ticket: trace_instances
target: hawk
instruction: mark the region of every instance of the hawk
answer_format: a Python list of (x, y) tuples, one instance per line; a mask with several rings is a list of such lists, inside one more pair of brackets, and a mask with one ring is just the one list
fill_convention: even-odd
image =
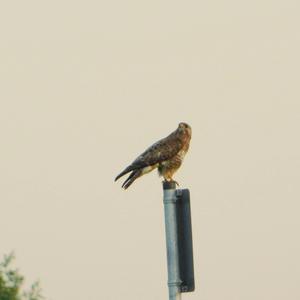
[(173, 181), (173, 175), (181, 165), (185, 155), (188, 151), (191, 138), (191, 128), (188, 124), (181, 122), (176, 130), (166, 137), (155, 143), (147, 149), (139, 156), (115, 178), (115, 182), (121, 177), (130, 172), (131, 172), (129, 176), (121, 186), (126, 189), (138, 178), (143, 175), (148, 173), (157, 167), (159, 175), (163, 177), (165, 181)]

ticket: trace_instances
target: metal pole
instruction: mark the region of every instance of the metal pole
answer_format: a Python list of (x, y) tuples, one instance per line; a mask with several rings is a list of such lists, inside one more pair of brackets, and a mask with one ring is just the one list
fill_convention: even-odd
[(175, 182), (163, 182), (163, 194), (164, 198), (163, 200), (164, 204), (165, 222), (166, 239), (167, 253), (168, 277), (169, 296), (169, 300), (180, 300), (181, 296), (180, 287), (182, 282), (180, 278), (179, 259), (178, 239), (177, 232), (176, 202), (177, 201), (176, 192), (176, 187)]

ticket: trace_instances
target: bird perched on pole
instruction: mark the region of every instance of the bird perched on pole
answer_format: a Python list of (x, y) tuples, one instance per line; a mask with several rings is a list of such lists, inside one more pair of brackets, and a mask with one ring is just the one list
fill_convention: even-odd
[(143, 175), (148, 173), (157, 167), (159, 175), (163, 177), (165, 181), (173, 181), (173, 175), (181, 165), (185, 155), (188, 151), (191, 138), (191, 128), (188, 124), (181, 122), (176, 130), (166, 137), (155, 143), (147, 149), (139, 156), (115, 178), (115, 181), (126, 174), (131, 172), (129, 176), (121, 186), (126, 189), (138, 178)]

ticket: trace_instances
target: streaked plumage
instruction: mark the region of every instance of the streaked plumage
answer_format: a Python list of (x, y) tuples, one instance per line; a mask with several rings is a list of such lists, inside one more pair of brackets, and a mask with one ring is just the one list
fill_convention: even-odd
[(180, 123), (177, 129), (169, 135), (155, 143), (134, 160), (130, 165), (115, 178), (115, 181), (127, 173), (132, 172), (122, 185), (125, 190), (139, 177), (157, 168), (160, 176), (163, 176), (165, 181), (173, 181), (173, 175), (181, 165), (184, 157), (188, 150), (191, 137), (191, 127), (185, 123)]

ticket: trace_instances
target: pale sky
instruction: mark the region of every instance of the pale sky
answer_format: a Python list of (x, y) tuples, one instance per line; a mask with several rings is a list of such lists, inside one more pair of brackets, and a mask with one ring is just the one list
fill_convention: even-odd
[(0, 220), (0, 255), (15, 251), (17, 258), (16, 264), (29, 283), (40, 278), (44, 296), (51, 300), (163, 300), (168, 298), (164, 223), (161, 178), (154, 172), (138, 180), (126, 191), (121, 190), (121, 182), (114, 183), (114, 177), (148, 146), (173, 131), (181, 120), (189, 123), (193, 130), (190, 151), (175, 178), (183, 188), (189, 188), (191, 193), (196, 289), (194, 293), (184, 294), (182, 299), (201, 300), (300, 300), (300, 250), (299, 232), (300, 188), (300, 92), (299, 88), (300, 52), (300, 2), (295, 0), (213, 1), (49, 1), (29, 1), (2, 2), (0, 12), (0, 135), (1, 139), (0, 180), (1, 215)]

